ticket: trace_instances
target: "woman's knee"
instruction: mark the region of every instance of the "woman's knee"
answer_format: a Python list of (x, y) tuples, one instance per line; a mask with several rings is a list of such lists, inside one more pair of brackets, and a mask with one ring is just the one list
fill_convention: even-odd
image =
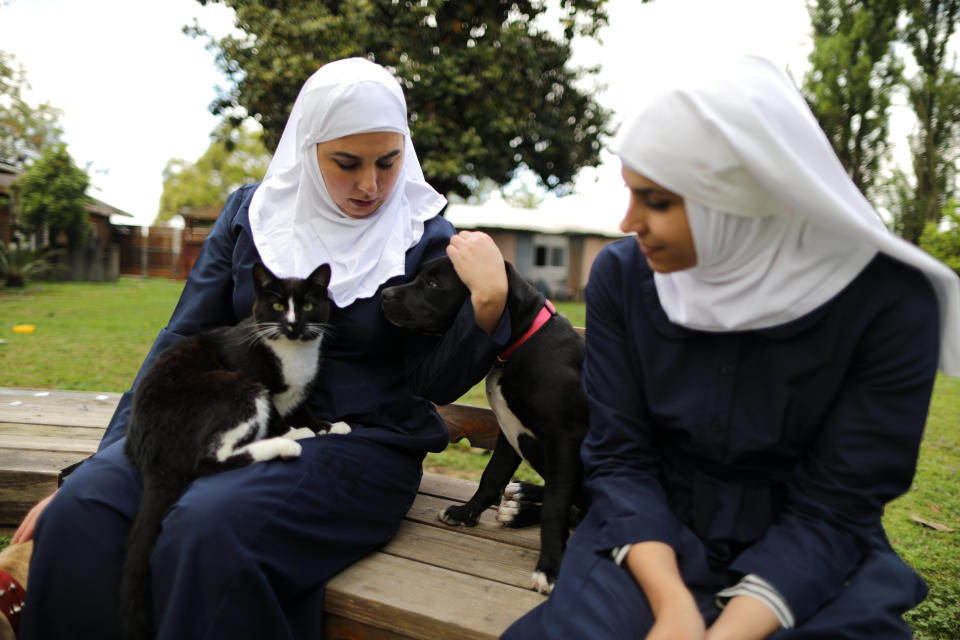
[(618, 566), (609, 555), (594, 551), (589, 545), (573, 544), (567, 549), (554, 591), (548, 600), (515, 623), (503, 638), (609, 638), (642, 638), (652, 625), (653, 617), (643, 593), (626, 568)]
[(852, 575), (838, 596), (795, 629), (782, 632), (774, 637), (792, 640), (797, 639), (829, 637), (847, 640), (871, 640), (875, 638), (908, 639), (914, 635), (902, 616), (909, 610), (921, 602), (927, 591), (926, 585), (916, 572), (891, 551), (873, 551)]
[(111, 530), (124, 535), (138, 507), (140, 488), (136, 474), (122, 455), (118, 456), (111, 452), (106, 455), (100, 454), (84, 462), (57, 491), (54, 497), (39, 516), (37, 526), (38, 540), (46, 532), (52, 532), (59, 538), (61, 532), (68, 532), (71, 538), (82, 538), (85, 531), (96, 537), (110, 535)]

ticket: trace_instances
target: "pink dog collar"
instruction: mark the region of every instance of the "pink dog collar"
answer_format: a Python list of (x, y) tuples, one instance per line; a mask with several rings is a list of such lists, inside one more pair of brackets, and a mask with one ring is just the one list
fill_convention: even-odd
[(496, 364), (500, 365), (504, 364), (515, 351), (541, 328), (556, 312), (555, 308), (549, 300), (545, 299), (544, 307), (539, 312), (534, 321), (525, 333), (518, 339), (500, 352), (496, 359)]

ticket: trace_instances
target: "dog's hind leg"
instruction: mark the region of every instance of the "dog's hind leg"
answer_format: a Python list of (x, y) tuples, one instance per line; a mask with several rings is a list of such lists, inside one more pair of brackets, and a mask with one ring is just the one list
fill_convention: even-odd
[(542, 503), (516, 499), (511, 500), (506, 498), (506, 493), (504, 498), (498, 506), (496, 520), (504, 526), (512, 528), (521, 528), (535, 525), (540, 523), (542, 518)]
[(571, 513), (573, 503), (580, 490), (582, 479), (582, 464), (579, 457), (579, 448), (567, 438), (561, 437), (544, 445), (552, 449), (546, 457), (545, 482), (542, 509), (541, 534), (541, 553), (535, 570), (532, 576), (533, 588), (543, 593), (550, 593), (559, 571), (562, 558), (572, 522)]
[(504, 499), (507, 500), (523, 501), (535, 503), (543, 503), (544, 486), (524, 481), (516, 481), (508, 484), (504, 492)]
[(477, 491), (465, 505), (449, 507), (437, 515), (439, 519), (449, 525), (456, 525), (474, 526), (482, 512), (488, 507), (498, 503), (504, 489), (521, 463), (521, 456), (513, 449), (505, 435), (501, 432), (499, 436), (492, 455), (483, 473)]
[(542, 504), (544, 497), (544, 486), (524, 481), (516, 481), (508, 484), (504, 492), (503, 497), (498, 508), (496, 520), (505, 526), (513, 528), (520, 528), (540, 524), (542, 515)]

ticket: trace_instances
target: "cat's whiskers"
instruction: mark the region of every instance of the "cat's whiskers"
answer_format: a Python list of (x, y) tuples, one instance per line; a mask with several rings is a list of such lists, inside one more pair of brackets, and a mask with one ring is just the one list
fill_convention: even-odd
[(257, 330), (258, 337), (262, 339), (277, 339), (283, 335), (282, 325), (278, 322), (265, 322), (263, 323), (258, 323)]
[(279, 323), (258, 323), (250, 326), (250, 331), (243, 336), (241, 344), (245, 346), (248, 351), (258, 342), (274, 338), (280, 334)]
[(303, 334), (309, 339), (326, 338), (328, 334), (328, 325), (321, 323), (307, 323), (304, 327)]

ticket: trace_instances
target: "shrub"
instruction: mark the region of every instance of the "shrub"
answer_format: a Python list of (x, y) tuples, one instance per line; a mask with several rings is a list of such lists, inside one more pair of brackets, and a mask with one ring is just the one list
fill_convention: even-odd
[(9, 250), (0, 245), (0, 274), (6, 287), (23, 287), (29, 279), (54, 274), (57, 268), (54, 259), (61, 251), (47, 248), (32, 250), (17, 247)]

